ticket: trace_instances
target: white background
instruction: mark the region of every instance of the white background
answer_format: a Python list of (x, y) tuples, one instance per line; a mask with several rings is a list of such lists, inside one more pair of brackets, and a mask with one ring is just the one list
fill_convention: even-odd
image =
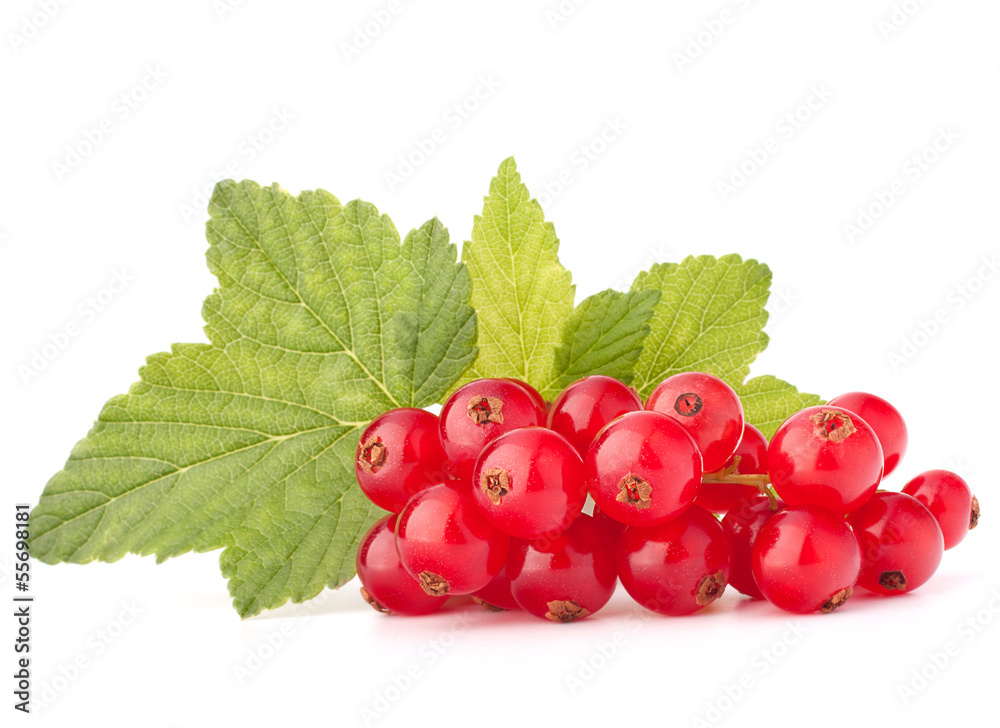
[[(988, 0), (907, 3), (895, 26), (891, 0), (565, 3), (547, 2), (400, 2), (388, 25), (366, 41), (364, 25), (390, 2), (53, 2), (10, 0), (1, 13), (0, 299), (4, 318), (2, 437), (6, 523), (15, 501), (34, 502), (108, 398), (127, 389), (146, 356), (179, 341), (203, 341), (199, 306), (214, 285), (204, 261), (205, 188), (232, 162), (237, 177), (373, 201), (405, 231), (436, 214), (463, 241), (500, 160), (514, 153), (530, 190), (546, 200), (580, 299), (608, 286), (624, 288), (638, 269), (691, 254), (738, 253), (768, 262), (774, 272), (770, 348), (753, 366), (830, 397), (853, 388), (877, 392), (895, 402), (910, 422), (911, 449), (888, 488), (931, 466), (957, 469), (973, 484), (983, 506), (982, 526), (946, 557), (936, 578), (911, 596), (890, 601), (860, 596), (834, 615), (799, 619), (730, 593), (705, 613), (684, 620), (645, 616), (622, 592), (596, 617), (567, 627), (459, 607), (425, 619), (384, 618), (361, 602), (355, 583), (305, 604), (240, 622), (232, 608), (214, 554), (178, 558), (161, 566), (133, 556), (113, 565), (35, 566), (34, 664), (40, 724), (182, 726), (297, 724), (364, 725), (363, 709), (381, 711), (371, 724), (566, 725), (730, 725), (960, 724), (991, 705), (1000, 640), (996, 529), (997, 331), (1000, 294), (995, 267), (998, 249), (1000, 6)], [(398, 185), (386, 178), (438, 126), (448, 137)], [(35, 352), (75, 321), (80, 332), (34, 376), (23, 375)], [(902, 190), (861, 236), (844, 230), (895, 183)], [(130, 280), (100, 312), (80, 314), (117, 273)], [(107, 118), (110, 131), (72, 167), (66, 155)], [(2, 538), (4, 599), (11, 593), (12, 528)], [(916, 669), (933, 676), (908, 702), (899, 693)], [(725, 196), (718, 187), (744, 162), (754, 172)], [(937, 672), (926, 664), (951, 641), (958, 647)], [(943, 309), (944, 320), (930, 336), (920, 326)], [(598, 141), (608, 124), (625, 128), (610, 142)], [(14, 666), (9, 640), (4, 639), (3, 675)], [(751, 161), (768, 139), (772, 150), (760, 165)], [(270, 141), (250, 159), (251, 136)], [(552, 183), (565, 171), (573, 182), (560, 192)], [(729, 22), (698, 38), (726, 10)], [(750, 684), (731, 701), (726, 685)], [(980, 632), (959, 626), (979, 614)], [(367, 43), (347, 58), (345, 43)]]

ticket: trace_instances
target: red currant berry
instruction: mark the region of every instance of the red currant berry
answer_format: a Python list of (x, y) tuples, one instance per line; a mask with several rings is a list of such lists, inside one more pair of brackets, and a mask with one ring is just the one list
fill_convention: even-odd
[(570, 622), (598, 612), (609, 600), (615, 590), (617, 576), (607, 530), (584, 514), (558, 536), (531, 541), (512, 540), (506, 568), (511, 582), (511, 591), (517, 603), (528, 613), (557, 622)]
[(467, 485), (456, 482), (446, 482), (422, 491), (415, 495), (399, 515), (396, 530), (396, 545), (403, 566), (420, 584), (427, 593), (434, 596), (449, 594), (470, 594), (486, 586), (502, 568), (509, 545), (509, 537), (490, 526), (467, 491)]
[(362, 435), (356, 451), (355, 469), (358, 482), (362, 490), (375, 505), (397, 514), (415, 493), (450, 477), (450, 471), (440, 438), (438, 418), (432, 413), (417, 408), (401, 408), (388, 411), (371, 422)]
[(778, 608), (797, 613), (829, 612), (841, 606), (852, 594), (861, 570), (861, 549), (856, 535), (848, 523), (838, 514), (817, 506), (810, 505), (787, 508), (768, 519), (754, 540), (751, 557), (753, 577), (763, 596)]
[(713, 472), (721, 468), (735, 453), (744, 429), (744, 415), (741, 402), (732, 388), (720, 379), (708, 374), (696, 372), (686, 372), (669, 377), (654, 389), (645, 405), (645, 409), (662, 413), (680, 423), (694, 439), (701, 453), (704, 472)]
[(772, 505), (770, 499), (759, 494), (752, 499), (743, 501), (739, 507), (728, 511), (722, 521), (722, 526), (728, 533), (733, 550), (733, 560), (730, 573), (729, 584), (741, 593), (756, 599), (763, 599), (763, 595), (753, 578), (752, 569), (752, 551), (753, 543), (763, 526), (771, 517), (785, 508), (784, 501), (778, 500)]
[(447, 600), (442, 597), (428, 595), (402, 566), (395, 546), (394, 537), (397, 515), (393, 514), (381, 519), (375, 523), (362, 540), (357, 553), (356, 562), (357, 572), (362, 585), (361, 592), (364, 599), (376, 610), (385, 613), (395, 613), (409, 615), (419, 615), (431, 613), (442, 607)]
[(445, 402), (440, 415), (440, 434), (445, 451), (458, 470), (458, 475), (463, 479), (471, 479), (476, 459), (487, 444), (501, 435), (521, 427), (545, 425), (546, 413), (529, 393), (512, 381), (498, 379), (480, 379), (462, 386)]
[(625, 525), (609, 517), (595, 505), (593, 508), (593, 516), (594, 521), (604, 527), (609, 533), (610, 542), (613, 542), (625, 527)]
[(582, 460), (568, 440), (552, 430), (532, 426), (503, 434), (486, 446), (477, 461), (473, 477), (473, 493), (482, 513), (493, 527), (511, 536), (522, 539), (536, 539), (546, 535), (554, 535), (563, 530), (580, 514), (587, 496)]
[(624, 524), (647, 526), (665, 522), (679, 515), (693, 503), (701, 485), (701, 457), (694, 441), (684, 428), (668, 417), (656, 412), (642, 411), (623, 415), (605, 427), (588, 450), (585, 463), (588, 488), (597, 505), (607, 516)]
[(584, 458), (588, 448), (600, 430), (611, 421), (623, 414), (643, 410), (642, 401), (634, 390), (616, 379), (605, 376), (596, 375), (582, 378), (565, 388), (553, 403), (548, 416), (548, 427), (565, 436)]
[[(734, 455), (722, 468), (723, 473), (733, 473), (741, 475), (760, 474), (767, 474), (767, 454), (768, 442), (761, 432), (747, 422), (744, 426), (743, 436)], [(756, 486), (736, 483), (703, 483), (695, 504), (712, 511), (723, 512), (739, 507), (744, 501), (758, 497), (761, 493)]]
[(836, 397), (828, 403), (828, 406), (846, 409), (859, 415), (874, 431), (882, 447), (885, 464), (883, 477), (889, 475), (897, 466), (906, 450), (908, 439), (907, 428), (899, 411), (884, 399), (871, 394), (860, 392), (853, 392)]
[(848, 520), (860, 540), (862, 551), (862, 567), (858, 585), (877, 594), (896, 595), (911, 591), (925, 583), (936, 571), (942, 559), (944, 548), (944, 539), (940, 528), (932, 513), (914, 497), (903, 493), (878, 492), (867, 503), (852, 514)]
[(530, 394), (542, 412), (547, 412), (549, 408), (549, 404), (535, 388), (525, 381), (514, 378), (501, 378), (505, 381), (508, 381), (518, 385)]
[(666, 524), (650, 527), (629, 526), (622, 531), (616, 544), (617, 566), (620, 580), (628, 593), (640, 604), (648, 609), (671, 616), (685, 615), (700, 610), (721, 596), (729, 579), (732, 556), (729, 540), (719, 521), (708, 510), (695, 506)]
[(790, 505), (818, 505), (840, 514), (848, 513), (858, 508), (875, 493), (882, 478), (883, 459), (881, 446), (872, 428), (859, 416), (847, 410), (825, 406), (805, 408), (793, 415), (782, 424), (770, 442), (767, 456), (771, 482), (780, 497)]
[(512, 596), (510, 579), (507, 574), (505, 566), (488, 585), (472, 594), (472, 598), (487, 611), (494, 611), (517, 610), (519, 606)]
[(912, 496), (925, 505), (935, 517), (942, 531), (946, 550), (953, 548), (964, 539), (969, 530), (975, 528), (978, 523), (980, 512), (979, 503), (966, 482), (957, 474), (943, 470), (932, 470), (923, 473), (909, 481), (901, 491)]

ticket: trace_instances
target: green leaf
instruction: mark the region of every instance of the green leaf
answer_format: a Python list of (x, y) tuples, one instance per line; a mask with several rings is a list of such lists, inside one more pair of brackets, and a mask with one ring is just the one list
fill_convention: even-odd
[(750, 364), (769, 342), (763, 330), (768, 318), (765, 308), (772, 274), (767, 266), (754, 260), (743, 261), (737, 254), (718, 258), (709, 256), (689, 257), (679, 264), (669, 263), (655, 265), (647, 272), (640, 273), (633, 284), (632, 291), (653, 290), (662, 293), (650, 322), (651, 333), (647, 336), (635, 367), (634, 385), (644, 398), (664, 379), (673, 374), (686, 371), (701, 371), (713, 374), (736, 386), (748, 377)]
[(563, 328), (572, 311), (575, 292), (570, 273), (560, 264), (557, 256), (559, 243), (553, 225), (545, 221), (539, 202), (531, 198), (517, 171), (514, 159), (504, 160), (492, 182), (481, 214), (475, 218), (471, 239), (463, 245), (462, 257), (472, 281), (471, 301), (477, 313), (479, 325), (479, 355), (462, 380), (467, 381), (483, 377), (513, 377), (523, 379), (541, 390), (550, 388), (559, 377), (555, 369), (556, 348), (560, 341)]
[(246, 617), (291, 601), (303, 601), (351, 579), (358, 540), (379, 512), (356, 487), (353, 457), (360, 432), (372, 418), (392, 407), (422, 407), (441, 400), (460, 382), (487, 376), (524, 378), (549, 397), (580, 377), (602, 373), (634, 384), (645, 396), (660, 380), (681, 371), (709, 371), (732, 383), (742, 398), (748, 419), (769, 436), (791, 412), (822, 401), (770, 376), (745, 381), (752, 361), (769, 341), (763, 331), (770, 276), (767, 266), (735, 256), (689, 258), (679, 264), (661, 264), (639, 275), (629, 293), (602, 291), (573, 308), (575, 290), (569, 272), (559, 264), (557, 235), (509, 159), (502, 163), (458, 264), (446, 230), (435, 218), (401, 240), (392, 222), (364, 201), (343, 204), (323, 190), (292, 196), (280, 188), (228, 181), (218, 184), (210, 205), (208, 264), (220, 284), (202, 307), (209, 344), (180, 344), (148, 358), (135, 385), (106, 404), (89, 434), (75, 446), (65, 467), (49, 481), (32, 516), (31, 553), (44, 562), (114, 561), (129, 553), (155, 555), (159, 561), (191, 551), (222, 550), (220, 561), (239, 615)]
[(772, 376), (759, 376), (751, 379), (735, 388), (743, 404), (746, 421), (758, 428), (769, 440), (782, 422), (797, 411), (807, 407), (823, 404), (826, 400), (816, 395), (800, 392), (793, 385)]
[(542, 389), (542, 394), (551, 399), (567, 385), (584, 376), (601, 375), (613, 377), (627, 383), (632, 382), (634, 365), (640, 354), (643, 339), (648, 335), (650, 328), (648, 323), (661, 294), (657, 291), (636, 291), (628, 293), (606, 290), (584, 300), (572, 313), (563, 331), (562, 340), (555, 357), (555, 379)]
[(158, 561), (187, 552), (224, 549), (220, 560), (239, 614), (246, 617), (286, 602), (313, 598), (323, 587), (337, 587), (353, 577), (355, 548), (366, 528), (380, 513), (355, 486), (353, 460), (359, 432), (378, 413), (396, 406), (425, 406), (439, 400), (475, 357), (476, 314), (468, 304), (469, 278), (439, 221), (432, 220), (400, 242), (394, 225), (369, 204), (358, 201), (343, 205), (326, 191), (304, 192), (295, 198), (280, 188), (228, 181), (218, 184), (210, 205), (208, 262), (220, 285), (202, 307), (210, 344), (180, 344), (149, 358), (129, 392), (107, 402), (91, 432), (76, 445), (64, 469), (51, 478), (32, 516), (32, 554), (44, 562), (114, 561), (129, 553), (156, 554)]

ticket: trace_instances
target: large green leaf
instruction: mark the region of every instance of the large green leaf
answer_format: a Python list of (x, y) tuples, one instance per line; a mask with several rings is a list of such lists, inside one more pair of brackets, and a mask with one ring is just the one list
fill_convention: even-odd
[(524, 378), (549, 397), (579, 377), (601, 373), (632, 383), (645, 395), (666, 376), (688, 370), (709, 371), (729, 381), (742, 396), (748, 419), (769, 435), (794, 410), (822, 401), (770, 376), (746, 380), (752, 360), (767, 344), (764, 328), (770, 273), (765, 265), (735, 256), (689, 258), (679, 264), (661, 264), (639, 275), (629, 294), (603, 290), (573, 309), (574, 289), (569, 272), (558, 263), (558, 239), (509, 158), (501, 165), (459, 264), (444, 227), (434, 219), (401, 240), (390, 220), (360, 200), (343, 205), (327, 192), (306, 192), (295, 198), (277, 187), (223, 181), (210, 203), (208, 262), (220, 285), (203, 306), (209, 344), (180, 344), (150, 357), (130, 391), (107, 402), (91, 432), (76, 445), (64, 469), (51, 478), (32, 516), (32, 553), (44, 562), (114, 561), (128, 553), (155, 554), (158, 561), (187, 552), (222, 549), (221, 563), (239, 614), (246, 616), (338, 586), (353, 576), (353, 558), (360, 535), (379, 513), (356, 488), (353, 463), (360, 429), (385, 409), (439, 402), (460, 382), (483, 376)]
[(51, 478), (32, 516), (32, 554), (44, 562), (114, 561), (128, 553), (155, 554), (159, 561), (185, 552), (225, 548), (220, 561), (241, 616), (314, 596), (325, 586), (336, 587), (351, 578), (357, 540), (378, 513), (355, 486), (353, 460), (360, 428), (382, 411), (395, 406), (425, 406), (440, 399), (475, 357), (476, 319), (468, 303), (469, 279), (439, 221), (432, 220), (400, 242), (394, 225), (369, 204), (358, 201), (343, 205), (326, 191), (304, 192), (296, 198), (279, 188), (227, 181), (219, 184), (210, 204), (208, 260), (221, 285), (203, 305), (209, 345), (182, 344), (150, 357), (128, 394), (109, 400), (92, 430), (74, 449), (64, 469)]
[(559, 242), (552, 224), (546, 221), (538, 201), (531, 198), (517, 171), (515, 161), (511, 158), (503, 162), (491, 184), (481, 215), (476, 216), (470, 241), (463, 245), (462, 259), (468, 268), (472, 283), (471, 301), (476, 310), (479, 323), (479, 355), (464, 377), (465, 381), (483, 377), (517, 377), (540, 389), (548, 389), (560, 378), (555, 370), (556, 348), (567, 320), (572, 312), (575, 293), (570, 274), (558, 261)]
[(555, 364), (555, 379), (541, 389), (543, 395), (552, 399), (564, 387), (582, 377), (592, 375), (606, 375), (630, 384), (633, 377), (633, 369), (640, 353), (643, 340), (650, 332), (649, 321), (660, 295), (658, 291), (636, 291), (628, 293), (607, 290), (587, 298), (573, 311), (563, 331), (562, 342), (556, 351)]
[(662, 294), (650, 322), (650, 329), (635, 367), (634, 387), (645, 397), (664, 379), (673, 374), (686, 371), (702, 371), (716, 375), (734, 386), (741, 384), (748, 375), (751, 362), (767, 346), (768, 338), (763, 329), (768, 317), (765, 307), (769, 293), (771, 274), (767, 266), (752, 260), (743, 261), (738, 255), (727, 255), (720, 258), (707, 256), (689, 257), (682, 262), (658, 264), (637, 276), (631, 291), (654, 290)]
[(822, 404), (827, 401), (816, 395), (800, 392), (793, 385), (772, 376), (761, 376), (750, 379), (736, 388), (743, 405), (746, 420), (758, 428), (769, 440), (784, 420), (799, 410)]

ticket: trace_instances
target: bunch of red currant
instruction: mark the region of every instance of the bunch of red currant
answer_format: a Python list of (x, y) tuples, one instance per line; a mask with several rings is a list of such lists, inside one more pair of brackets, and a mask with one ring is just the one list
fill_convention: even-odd
[[(379, 611), (423, 615), (441, 607), (449, 595), (469, 595), (489, 610), (519, 609), (562, 623), (594, 614), (609, 601), (618, 580), (638, 603), (656, 612), (675, 616), (695, 612), (717, 599), (728, 586), (792, 612), (830, 612), (845, 603), (856, 586), (884, 595), (902, 594), (923, 585), (937, 569), (944, 550), (955, 546), (978, 521), (979, 504), (960, 476), (938, 469), (915, 477), (899, 493), (878, 490), (882, 477), (896, 468), (907, 445), (907, 431), (900, 413), (881, 397), (855, 392), (793, 414), (770, 441), (746, 422), (739, 397), (724, 381), (704, 373), (681, 373), (662, 381), (644, 404), (634, 390), (614, 378), (591, 375), (568, 386), (550, 406), (530, 385), (514, 379), (481, 379), (459, 388), (444, 405), (439, 417), (420, 409), (395, 409), (376, 418), (363, 433), (355, 455), (358, 483), (372, 502), (392, 513), (373, 525), (358, 549), (357, 566), (364, 598)], [(589, 493), (595, 503), (592, 516), (582, 513)]]

